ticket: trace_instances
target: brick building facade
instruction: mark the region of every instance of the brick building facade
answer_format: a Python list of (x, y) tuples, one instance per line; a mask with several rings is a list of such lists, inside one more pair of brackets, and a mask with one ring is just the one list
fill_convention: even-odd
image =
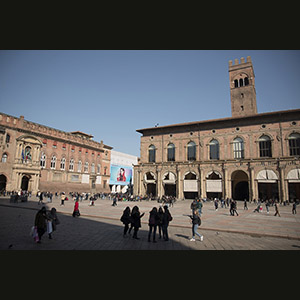
[(139, 164), (134, 167), (134, 193), (140, 195), (151, 194), (155, 196), (172, 195), (180, 199), (199, 197), (203, 198), (226, 197), (238, 200), (249, 199), (275, 198), (281, 201), (300, 197), (300, 109), (257, 114), (256, 96), (254, 74), (251, 58), (247, 57), (246, 61), (242, 57), (240, 62), (236, 59), (234, 63), (229, 60), (229, 71), (232, 117), (219, 119), (162, 126), (136, 130), (141, 134), (140, 159)]
[(35, 123), (26, 121), (23, 116), (19, 118), (5, 114), (0, 113), (0, 153), (1, 157), (0, 168), (0, 190), (13, 191), (26, 190), (36, 193), (39, 189), (40, 191), (61, 192), (109, 192), (110, 163), (111, 147), (99, 142), (92, 140), (93, 136), (78, 131), (74, 132), (66, 132)]

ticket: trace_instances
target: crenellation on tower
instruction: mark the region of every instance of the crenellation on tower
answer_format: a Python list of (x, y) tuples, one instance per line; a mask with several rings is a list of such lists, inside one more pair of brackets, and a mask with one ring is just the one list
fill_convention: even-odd
[(254, 79), (255, 77), (252, 64), (251, 57), (247, 55), (246, 62), (244, 57), (241, 58), (239, 63), (239, 59), (234, 59), (234, 66), (231, 59), (229, 62), (230, 93), (231, 99), (232, 117), (238, 117), (252, 115), (257, 113), (256, 96), (255, 83)]

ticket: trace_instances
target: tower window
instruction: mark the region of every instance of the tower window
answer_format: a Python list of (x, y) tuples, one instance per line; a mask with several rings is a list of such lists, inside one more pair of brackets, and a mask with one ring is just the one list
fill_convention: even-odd
[(245, 86), (249, 85), (249, 81), (248, 77), (245, 77), (244, 80), (244, 84)]
[(244, 111), (244, 106), (241, 106), (241, 111)]
[(239, 86), (242, 87), (243, 85), (243, 81), (242, 77), (239, 81)]
[(234, 80), (234, 85), (236, 89), (238, 86), (238, 80), (236, 80), (238, 79)]

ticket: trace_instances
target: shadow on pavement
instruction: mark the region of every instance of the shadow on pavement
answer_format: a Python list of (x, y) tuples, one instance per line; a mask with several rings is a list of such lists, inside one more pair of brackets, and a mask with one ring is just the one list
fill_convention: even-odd
[[(68, 214), (57, 212), (60, 223), (57, 227), (57, 230), (52, 233), (52, 239), (49, 239), (47, 233), (44, 234), (40, 244), (35, 243), (33, 239), (30, 235), (31, 228), (34, 224), (35, 216), (37, 212), (42, 206), (30, 201), (21, 205), (18, 203), (8, 203), (0, 205), (0, 218), (1, 222), (0, 231), (0, 249), (5, 250), (188, 250), (192, 249), (170, 237), (168, 242), (158, 238), (158, 229), (156, 236), (157, 243), (148, 242), (148, 226), (143, 224), (138, 233), (140, 240), (136, 240), (129, 236), (124, 238), (123, 235), (123, 225), (120, 220), (120, 225), (115, 224), (119, 221), (113, 220), (105, 220), (94, 217), (72, 217), (71, 212)], [(49, 203), (44, 205), (48, 211), (54, 206)], [(178, 236), (187, 238), (187, 236), (175, 234)]]

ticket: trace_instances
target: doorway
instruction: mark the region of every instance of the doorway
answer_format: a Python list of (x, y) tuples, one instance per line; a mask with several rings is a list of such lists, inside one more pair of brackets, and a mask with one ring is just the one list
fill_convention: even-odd
[(26, 175), (25, 174), (22, 178), (21, 185), (21, 190), (26, 191), (28, 191), (29, 182), (30, 178)]
[(248, 176), (244, 171), (238, 170), (233, 172), (231, 177), (232, 183), (232, 198), (235, 200), (249, 200), (249, 185), (248, 180), (249, 180)]
[(0, 177), (0, 192), (2, 192), (6, 190), (6, 186), (7, 180), (5, 175), (1, 174)]

